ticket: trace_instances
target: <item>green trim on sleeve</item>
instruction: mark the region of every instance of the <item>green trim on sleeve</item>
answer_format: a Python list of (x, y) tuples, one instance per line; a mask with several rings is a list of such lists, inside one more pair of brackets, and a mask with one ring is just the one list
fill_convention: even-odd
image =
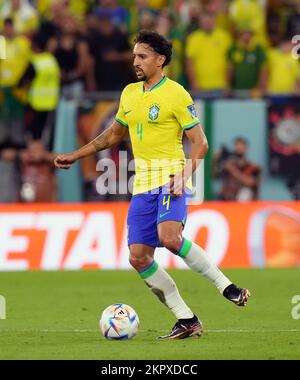
[(127, 124), (121, 120), (117, 118), (115, 118), (115, 120), (122, 124), (124, 126), (128, 127), (128, 124)]
[(198, 124), (200, 124), (200, 120), (199, 119), (187, 125), (182, 127), (182, 129), (185, 129), (183, 130), (190, 128), (191, 128), (197, 125)]

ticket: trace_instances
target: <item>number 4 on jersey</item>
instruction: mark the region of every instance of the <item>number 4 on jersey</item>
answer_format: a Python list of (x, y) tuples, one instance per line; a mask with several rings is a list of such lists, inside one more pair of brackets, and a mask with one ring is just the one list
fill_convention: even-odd
[(163, 205), (166, 205), (166, 210), (169, 210), (170, 204), (170, 195), (166, 196), (164, 196), (163, 201)]
[(139, 136), (140, 141), (142, 141), (143, 133), (143, 124), (141, 123), (137, 123), (137, 127), (136, 131), (138, 136)]

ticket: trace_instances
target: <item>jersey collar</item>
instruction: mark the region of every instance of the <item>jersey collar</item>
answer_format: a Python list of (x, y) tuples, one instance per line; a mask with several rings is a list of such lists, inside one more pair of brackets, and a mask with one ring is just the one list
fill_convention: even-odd
[[(164, 75), (164, 76), (161, 81), (160, 81), (148, 91), (146, 92), (150, 92), (160, 87), (166, 82), (168, 78)], [(144, 83), (142, 87), (143, 93), (145, 92), (144, 87)]]

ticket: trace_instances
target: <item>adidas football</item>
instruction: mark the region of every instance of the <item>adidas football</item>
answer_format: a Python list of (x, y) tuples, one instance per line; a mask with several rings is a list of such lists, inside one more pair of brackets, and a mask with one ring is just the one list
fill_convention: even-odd
[(137, 314), (133, 308), (125, 304), (119, 303), (108, 306), (103, 312), (100, 318), (100, 323), (99, 321), (100, 328), (105, 338), (111, 340), (121, 340), (132, 339), (136, 334), (138, 330), (139, 326), (139, 319)]

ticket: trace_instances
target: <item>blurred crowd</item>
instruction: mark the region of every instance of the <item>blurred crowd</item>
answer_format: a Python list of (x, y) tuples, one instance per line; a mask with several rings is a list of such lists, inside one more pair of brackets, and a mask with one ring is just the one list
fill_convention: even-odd
[[(195, 93), (207, 98), (230, 97), (256, 98), (268, 96), (300, 95), (300, 70), (296, 44), (300, 39), (300, 1), (296, 0), (0, 0), (0, 35), (5, 37), (5, 46), (0, 42), (0, 70), (0, 168), (7, 185), (0, 188), (0, 202), (12, 202), (17, 200), (34, 201), (51, 201), (55, 199), (55, 177), (52, 165), (52, 159), (54, 114), (61, 96), (80, 98), (81, 94), (107, 91), (118, 92), (129, 82), (136, 81), (132, 68), (132, 47), (136, 33), (142, 29), (152, 29), (167, 37), (173, 44), (173, 60), (166, 70), (167, 75)], [(53, 190), (49, 191), (49, 182)]]

